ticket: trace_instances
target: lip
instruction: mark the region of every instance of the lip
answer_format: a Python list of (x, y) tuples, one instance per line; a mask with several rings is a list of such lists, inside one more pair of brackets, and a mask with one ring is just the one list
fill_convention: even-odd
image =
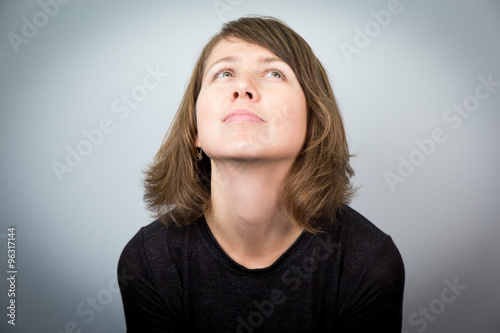
[(264, 122), (264, 120), (258, 116), (253, 112), (250, 110), (242, 108), (237, 108), (239, 109), (235, 109), (228, 114), (227, 114), (223, 120), (223, 122), (228, 122), (226, 123), (232, 122), (249, 123)]

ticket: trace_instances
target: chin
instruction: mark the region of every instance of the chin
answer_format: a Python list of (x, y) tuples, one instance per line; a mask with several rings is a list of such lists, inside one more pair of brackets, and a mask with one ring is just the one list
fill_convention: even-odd
[(223, 151), (218, 150), (213, 152), (209, 151), (205, 153), (209, 156), (213, 160), (253, 160), (258, 159), (263, 157), (262, 154), (255, 149), (250, 148), (252, 147), (248, 147), (245, 149), (237, 149), (233, 150), (227, 149)]

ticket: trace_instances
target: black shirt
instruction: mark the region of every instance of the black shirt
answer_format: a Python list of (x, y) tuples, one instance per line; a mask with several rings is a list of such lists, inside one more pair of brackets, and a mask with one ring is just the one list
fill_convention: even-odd
[(122, 252), (118, 266), (119, 280), (128, 332), (377, 332), (392, 333), (401, 331), (404, 266), (401, 256), (391, 238), (350, 207), (345, 207), (338, 216), (336, 227), (327, 221), (322, 222), (323, 233), (313, 234), (303, 232), (291, 247), (268, 268), (248, 269), (233, 261), (219, 246), (203, 217), (184, 227), (167, 227), (158, 220), (143, 228), (131, 239)]

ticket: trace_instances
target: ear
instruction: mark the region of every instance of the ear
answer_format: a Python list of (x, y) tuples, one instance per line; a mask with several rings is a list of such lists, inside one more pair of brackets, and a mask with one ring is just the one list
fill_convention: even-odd
[(195, 145), (198, 149), (199, 148), (201, 147), (200, 143), (198, 139), (198, 134), (195, 135), (195, 141), (194, 139), (195, 143)]

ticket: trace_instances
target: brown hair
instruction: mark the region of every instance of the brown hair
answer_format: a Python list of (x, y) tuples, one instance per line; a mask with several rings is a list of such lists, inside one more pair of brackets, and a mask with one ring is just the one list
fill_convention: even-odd
[(210, 208), (210, 160), (205, 154), (199, 163), (196, 159), (195, 139), (197, 132), (195, 107), (200, 90), (207, 58), (217, 43), (222, 39), (233, 37), (265, 47), (291, 67), (300, 83), (305, 95), (308, 109), (306, 138), (304, 146), (291, 168), (282, 190), (282, 198), (287, 212), (292, 221), (309, 232), (318, 232), (315, 223), (316, 218), (325, 217), (334, 220), (338, 210), (349, 202), (355, 191), (349, 179), (354, 173), (349, 163), (350, 156), (341, 115), (326, 72), (305, 40), (284, 23), (274, 17), (252, 16), (225, 23), (220, 32), (213, 36), (203, 49), (197, 61), (189, 83), (175, 117), (163, 142), (152, 163), (145, 172), (145, 201), (150, 209), (167, 224), (186, 225), (202, 215)]

